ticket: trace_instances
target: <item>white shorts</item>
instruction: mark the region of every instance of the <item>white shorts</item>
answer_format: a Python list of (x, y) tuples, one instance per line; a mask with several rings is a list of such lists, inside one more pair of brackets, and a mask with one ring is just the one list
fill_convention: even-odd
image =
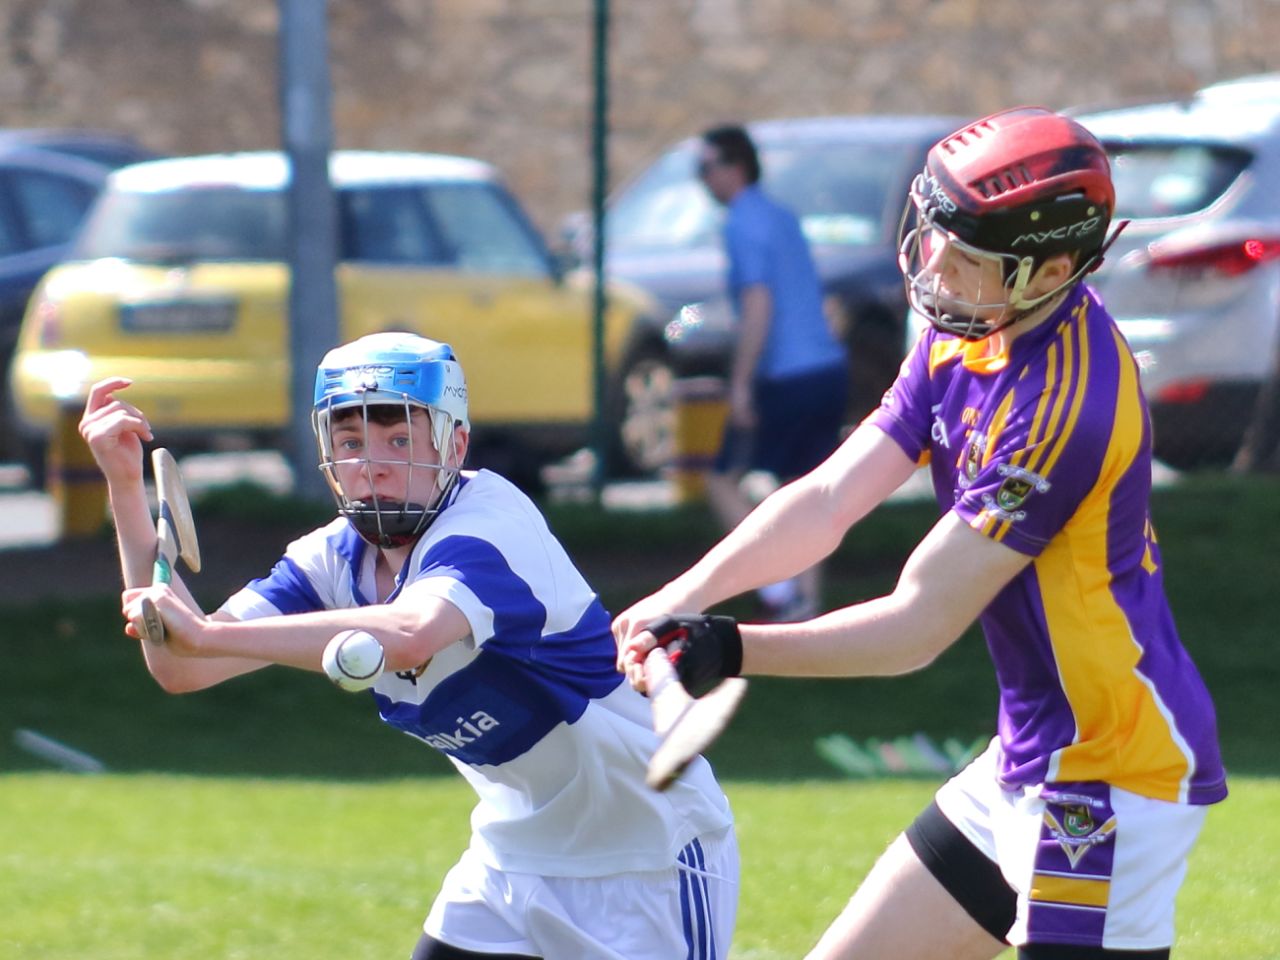
[(739, 856), (734, 830), (730, 828), (691, 842), (680, 854), (679, 862), (668, 869), (585, 878), (550, 877), (501, 871), (484, 865), (469, 849), (448, 874), (423, 926), (425, 933), (446, 943), (470, 951), (585, 960), (723, 960), (728, 954), (738, 899)]
[(1150, 799), (1105, 783), (1051, 784), (1008, 791), (997, 783), (999, 746), (994, 739), (990, 747), (937, 792), (936, 801), (943, 814), (983, 853), (998, 864), (1005, 879), (1017, 896), (1016, 919), (1008, 937), (1010, 944), (1063, 943), (1122, 950), (1153, 950), (1173, 946), (1175, 898), (1186, 872), (1187, 858), (1200, 832), (1207, 808)]

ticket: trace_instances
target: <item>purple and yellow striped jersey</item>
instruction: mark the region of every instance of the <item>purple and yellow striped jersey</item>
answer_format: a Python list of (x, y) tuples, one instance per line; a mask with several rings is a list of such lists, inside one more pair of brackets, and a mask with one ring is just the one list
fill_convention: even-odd
[(940, 507), (954, 512), (975, 531), (1035, 559), (992, 601), (980, 618), (1000, 688), (1001, 782), (1013, 786), (1053, 782), (1104, 781), (1141, 795), (1176, 802), (1213, 803), (1227, 795), (1212, 700), (1177, 634), (1163, 589), (1160, 551), (1149, 516), (1151, 465), (1149, 418), (1134, 358), (1111, 317), (1089, 289), (1081, 283), (1051, 317), (997, 353), (987, 341), (971, 343), (931, 329), (921, 336), (879, 409), (868, 417), (912, 458), (929, 465)]

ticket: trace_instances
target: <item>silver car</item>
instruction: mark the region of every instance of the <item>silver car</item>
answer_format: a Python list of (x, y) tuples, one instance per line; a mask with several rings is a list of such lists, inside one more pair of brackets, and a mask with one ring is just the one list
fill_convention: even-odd
[(1117, 220), (1131, 220), (1090, 282), (1101, 294), (1141, 363), (1144, 388), (1152, 408), (1156, 456), (1178, 468), (1225, 464), (1235, 455), (1254, 410), (1260, 385), (1276, 366), (1280, 329), (1280, 73), (1213, 85), (1184, 101), (1108, 110), (1076, 116), (1101, 139), (1111, 157), (1117, 192)]

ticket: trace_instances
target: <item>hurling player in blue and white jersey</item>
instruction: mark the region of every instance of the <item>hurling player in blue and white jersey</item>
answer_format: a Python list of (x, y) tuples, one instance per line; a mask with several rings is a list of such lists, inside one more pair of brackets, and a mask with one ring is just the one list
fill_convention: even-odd
[[(329, 352), (318, 371), (313, 418), (323, 472), (338, 502), (339, 518), (292, 543), (272, 572), (236, 593), (212, 616), (203, 615), (183, 584), (124, 592), (125, 618), (135, 620), (143, 593), (153, 598), (167, 628), (164, 646), (142, 645), (150, 673), (169, 692), (195, 691), (273, 663), (319, 672), (326, 643), (342, 629), (370, 631), (384, 648), (387, 668), (372, 688), (371, 702), (384, 721), (444, 753), (478, 793), (470, 845), (443, 883), (413, 954), (414, 960), (541, 957), (658, 960), (726, 957), (736, 909), (738, 862), (731, 812), (707, 762), (700, 757), (665, 794), (645, 786), (646, 765), (657, 744), (647, 702), (617, 675), (607, 613), (527, 496), (494, 472), (461, 470), (469, 441), (467, 394), (462, 369), (448, 346), (407, 333), (366, 336)], [(156, 541), (142, 481), (142, 443), (153, 438), (144, 414), (117, 395), (130, 381), (112, 378), (93, 386), (81, 428), (108, 482), (127, 582), (147, 582)]]

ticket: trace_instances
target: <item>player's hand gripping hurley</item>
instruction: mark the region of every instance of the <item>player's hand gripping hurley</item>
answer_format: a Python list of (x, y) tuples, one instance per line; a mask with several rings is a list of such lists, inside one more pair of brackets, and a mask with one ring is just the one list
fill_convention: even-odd
[[(158, 501), (157, 534), (157, 549), (152, 574), (152, 584), (170, 584), (174, 567), (180, 557), (192, 572), (200, 572), (201, 560), (188, 495), (177, 464), (172, 454), (166, 448), (157, 448), (152, 453), (152, 464)], [(141, 618), (138, 631), (151, 643), (160, 644), (164, 642), (165, 632), (163, 622), (153, 601), (144, 597), (141, 602)]]
[(658, 642), (644, 660), (645, 685), (651, 700), (654, 730), (663, 739), (649, 762), (646, 783), (655, 790), (666, 790), (692, 761), (716, 740), (728, 725), (747, 689), (747, 680), (735, 675), (741, 671), (741, 642), (735, 623), (728, 617), (668, 617), (650, 624), (648, 628)]

